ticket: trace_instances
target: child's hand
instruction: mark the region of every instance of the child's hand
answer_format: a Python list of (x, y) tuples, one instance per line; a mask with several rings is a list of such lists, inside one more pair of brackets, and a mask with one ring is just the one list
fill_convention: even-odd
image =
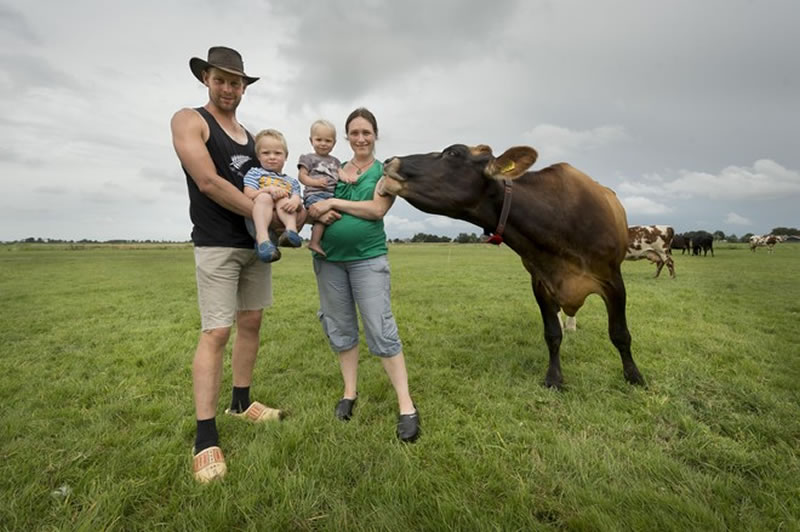
[(352, 184), (356, 182), (358, 178), (355, 176), (348, 176), (345, 174), (340, 170), (338, 170), (338, 172), (339, 180), (349, 184)]
[(299, 208), (302, 202), (299, 196), (295, 196), (291, 197), (288, 201), (282, 203), (280, 206), (281, 209), (288, 213), (295, 213)]
[(276, 201), (283, 198), (288, 197), (288, 192), (284, 189), (280, 187), (273, 186), (269, 186), (267, 189), (274, 200)]

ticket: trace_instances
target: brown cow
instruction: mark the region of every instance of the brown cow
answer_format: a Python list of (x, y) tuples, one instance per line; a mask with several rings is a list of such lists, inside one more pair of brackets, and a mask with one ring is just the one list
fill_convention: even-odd
[(675, 278), (674, 264), (671, 254), (671, 247), (674, 234), (673, 227), (666, 225), (653, 225), (643, 226), (637, 225), (628, 227), (629, 242), (625, 260), (638, 260), (644, 258), (657, 265), (656, 279), (665, 265), (667, 266), (671, 277)]
[(558, 312), (561, 307), (568, 316), (574, 316), (589, 294), (596, 293), (604, 299), (608, 315), (608, 330), (611, 341), (620, 352), (625, 380), (636, 385), (645, 383), (631, 355), (631, 339), (626, 320), (626, 292), (620, 269), (628, 244), (626, 213), (613, 191), (601, 185), (567, 163), (560, 163), (538, 171), (525, 172), (537, 159), (537, 152), (529, 147), (513, 147), (495, 159), (489, 146), (453, 145), (441, 152), (395, 157), (386, 163), (384, 177), (378, 187), (379, 193), (399, 195), (420, 210), (464, 220), (485, 228), (497, 228), (504, 201), (504, 180), (513, 180), (510, 208), (502, 238), (520, 257), (531, 277), (533, 292), (540, 309), (550, 358), (545, 380), (547, 386), (560, 388), (563, 382), (559, 353), (562, 335)]

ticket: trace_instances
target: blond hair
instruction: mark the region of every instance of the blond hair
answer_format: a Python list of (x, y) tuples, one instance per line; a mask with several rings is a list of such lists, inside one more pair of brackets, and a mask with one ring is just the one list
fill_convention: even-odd
[(264, 129), (257, 134), (255, 138), (255, 145), (257, 149), (260, 140), (266, 137), (272, 138), (280, 142), (287, 156), (288, 156), (288, 146), (286, 140), (284, 136), (280, 131), (273, 129)]
[(333, 132), (333, 136), (335, 140), (336, 134), (336, 129), (334, 125), (330, 121), (323, 119), (318, 119), (312, 123), (310, 129), (310, 133), (313, 137), (314, 128), (322, 126), (328, 128)]

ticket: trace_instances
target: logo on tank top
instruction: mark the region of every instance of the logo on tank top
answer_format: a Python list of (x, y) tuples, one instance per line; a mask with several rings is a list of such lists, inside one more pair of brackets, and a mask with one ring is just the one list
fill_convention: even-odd
[(233, 155), (231, 157), (230, 168), (238, 171), (248, 162), (251, 160), (251, 157), (246, 155)]

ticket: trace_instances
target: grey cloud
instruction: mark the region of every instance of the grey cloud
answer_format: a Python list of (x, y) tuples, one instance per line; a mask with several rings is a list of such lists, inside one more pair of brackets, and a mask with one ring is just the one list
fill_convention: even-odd
[(43, 166), (44, 160), (27, 156), (17, 150), (6, 145), (7, 146), (0, 145), (0, 162), (5, 163), (24, 165), (29, 168), (35, 168)]
[(373, 88), (420, 69), (443, 67), (464, 61), (497, 45), (499, 32), (505, 22), (514, 15), (518, 2), (514, 0), (501, 0), (468, 5), (461, 2), (430, 2), (426, 0), (415, 0), (403, 2), (362, 0), (348, 3), (346, 10), (336, 3), (318, 0), (301, 3), (278, 2), (275, 8), (277, 14), (296, 22), (296, 39), (280, 46), (282, 52), (294, 63), (303, 65), (292, 85), (295, 104), (306, 103), (311, 96), (321, 96), (348, 101), (359, 98)]
[(27, 19), (21, 13), (6, 6), (0, 5), (0, 33), (4, 33), (27, 43), (34, 44), (39, 44), (40, 40), (38, 36), (33, 30)]
[(41, 194), (58, 196), (69, 193), (72, 191), (67, 187), (52, 185), (42, 185), (34, 188), (34, 192), (37, 194)]
[(642, 181), (623, 181), (618, 188), (621, 192), (638, 196), (664, 198), (699, 198), (733, 200), (748, 200), (753, 201), (800, 197), (800, 173), (784, 167), (772, 160), (758, 160), (750, 167), (729, 166), (714, 174), (705, 172), (682, 170), (674, 179), (664, 179), (652, 176)]
[(182, 172), (175, 170), (172, 166), (168, 171), (162, 168), (150, 167), (144, 167), (139, 170), (139, 174), (143, 179), (160, 184), (160, 190), (165, 193), (186, 195), (186, 179)]
[(177, 174), (174, 170), (166, 171), (162, 168), (152, 167), (144, 167), (139, 170), (139, 176), (147, 180), (165, 183), (171, 182), (175, 180)]
[(4, 162), (15, 163), (21, 163), (25, 161), (21, 154), (5, 146), (0, 145), (0, 161)]
[(73, 90), (80, 88), (80, 84), (71, 76), (53, 67), (44, 58), (31, 54), (6, 54), (0, 54), (0, 68), (6, 71), (10, 90), (16, 92), (38, 87), (55, 88), (59, 87)]

